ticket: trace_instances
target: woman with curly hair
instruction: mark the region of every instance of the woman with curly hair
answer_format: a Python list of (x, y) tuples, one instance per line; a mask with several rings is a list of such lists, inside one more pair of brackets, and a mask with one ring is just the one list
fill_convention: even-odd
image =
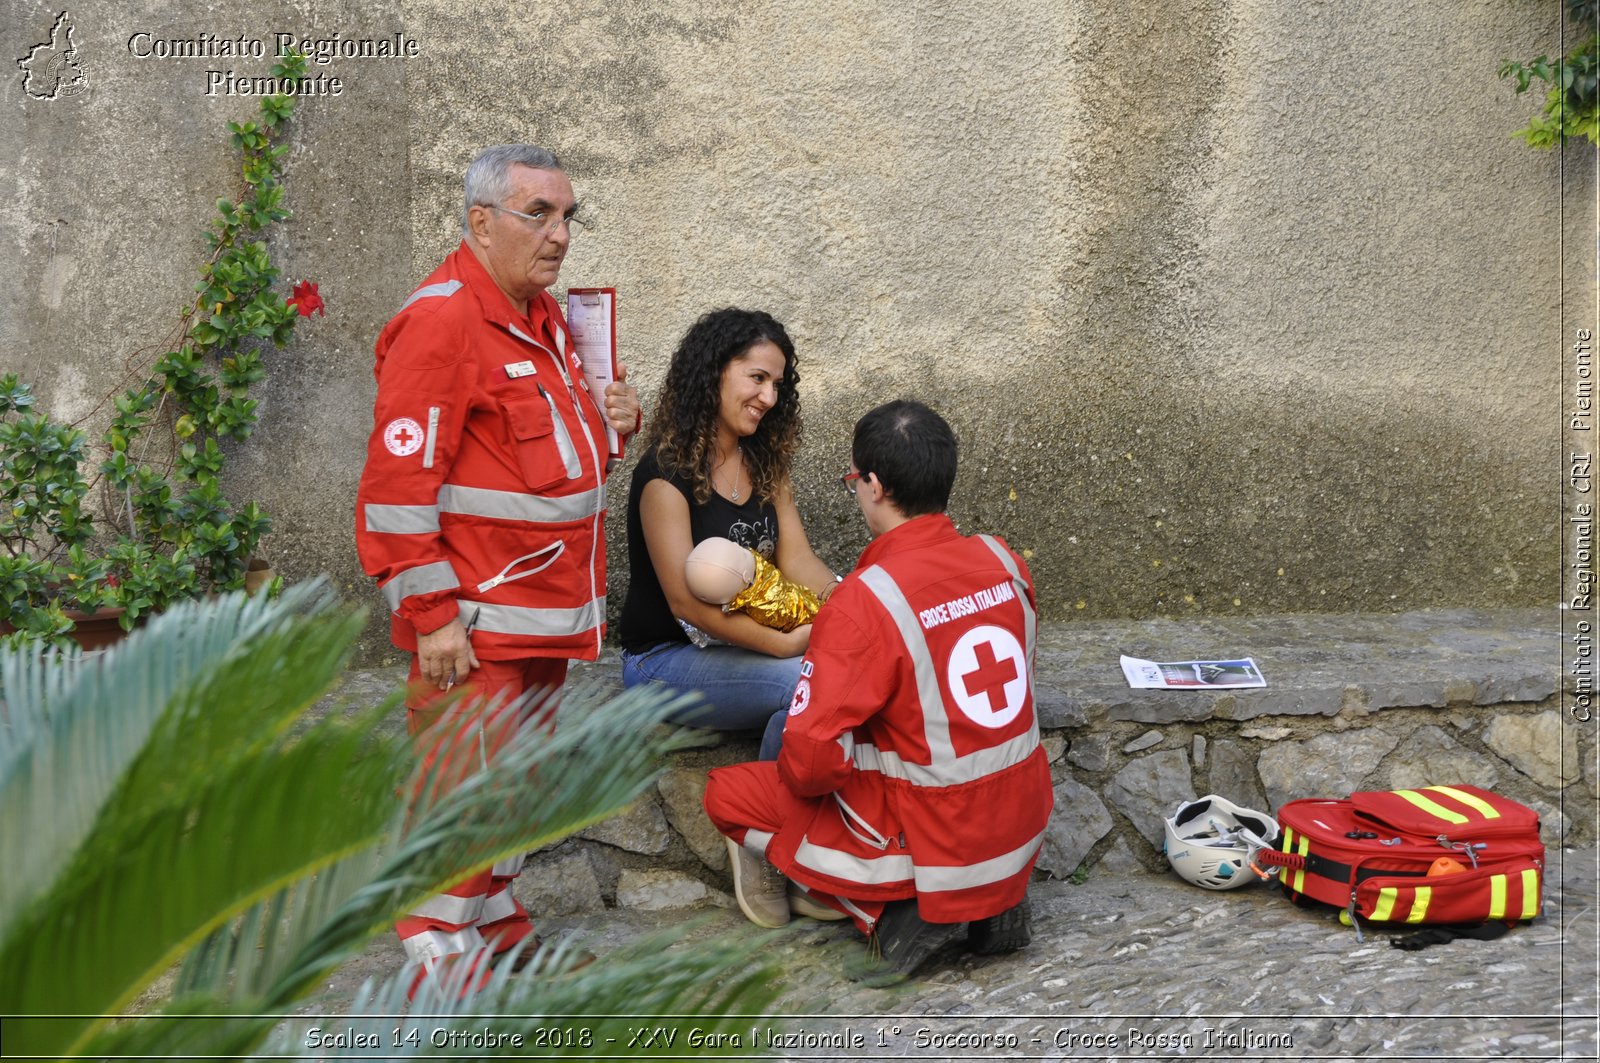
[(701, 693), (708, 704), (691, 709), (675, 722), (723, 730), (760, 728), (788, 705), (810, 637), (809, 624), (785, 633), (696, 599), (687, 586), (684, 565), (692, 548), (707, 537), (725, 537), (762, 554), (790, 578), (826, 598), (839, 578), (815, 555), (807, 539), (791, 490), (789, 467), (801, 433), (795, 349), (784, 327), (767, 313), (728, 308), (707, 313), (692, 326), (675, 351), (643, 441), (645, 447), (630, 484), (627, 523), (630, 582), (620, 619), (624, 685), (654, 682)]

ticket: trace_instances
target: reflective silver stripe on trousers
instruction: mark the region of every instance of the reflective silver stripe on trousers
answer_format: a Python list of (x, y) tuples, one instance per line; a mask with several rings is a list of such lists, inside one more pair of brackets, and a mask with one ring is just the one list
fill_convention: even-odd
[(422, 964), (431, 971), (434, 962), (446, 956), (467, 953), (482, 948), (485, 943), (475, 925), (456, 932), (428, 931), (403, 939), (402, 944), (410, 962)]
[(919, 892), (937, 892), (976, 888), (1008, 880), (1022, 871), (1041, 845), (1043, 836), (1043, 831), (1015, 850), (978, 863), (955, 867), (943, 866), (917, 866), (914, 874), (916, 887)]
[(910, 881), (914, 870), (911, 857), (905, 854), (888, 855), (872, 858), (865, 858), (816, 844), (805, 838), (796, 853), (796, 862), (807, 868), (830, 876), (865, 885), (882, 885)]
[[(931, 767), (905, 761), (892, 750), (881, 750), (870, 744), (862, 743), (854, 746), (851, 759), (854, 767), (861, 771), (875, 771), (891, 778), (901, 779), (918, 786), (935, 787), (951, 784), (952, 771), (936, 766)], [(1027, 759), (1039, 745), (1037, 726), (997, 746), (981, 749), (956, 760), (951, 766), (962, 781), (987, 776), (1004, 770)]]
[(415, 302), (425, 298), (438, 297), (449, 297), (464, 286), (458, 279), (426, 285), (416, 290), (405, 302), (400, 308), (402, 312)]
[(567, 609), (545, 609), (513, 606), (464, 600), (458, 602), (463, 622), (478, 610), (477, 631), (505, 634), (544, 636), (557, 636), (579, 634), (597, 628), (605, 619), (606, 599), (603, 595), (579, 607)]
[(398, 611), (403, 600), (414, 595), (457, 589), (459, 581), (451, 564), (447, 561), (439, 561), (403, 570), (381, 585), (380, 589), (392, 612)]
[(765, 857), (767, 849), (774, 837), (772, 834), (749, 828), (746, 833), (746, 840), (742, 843), (744, 847)]
[(435, 534), (439, 533), (438, 505), (397, 505), (365, 504), (364, 511), (366, 530), (370, 533), (397, 534)]
[(407, 912), (407, 917), (431, 920), (461, 926), (475, 924), (481, 920), (485, 899), (482, 895), (470, 896), (460, 896), (448, 894), (440, 894), (429, 898)]
[(525, 853), (517, 853), (494, 863), (491, 868), (491, 875), (503, 877), (516, 876), (520, 873), (524, 863)]
[(480, 925), (486, 925), (515, 916), (517, 912), (511, 889), (509, 887), (485, 899), (482, 911), (478, 921)]
[(605, 489), (596, 489), (563, 496), (552, 497), (516, 492), (462, 486), (446, 483), (438, 491), (438, 511), (447, 513), (546, 524), (583, 521), (603, 512), (606, 507)]

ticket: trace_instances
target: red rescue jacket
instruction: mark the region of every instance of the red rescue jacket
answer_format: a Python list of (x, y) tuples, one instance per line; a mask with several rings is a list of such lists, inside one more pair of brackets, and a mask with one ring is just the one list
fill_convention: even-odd
[(464, 243), (417, 289), (381, 333), (376, 346), (377, 396), (374, 423), (357, 497), (356, 540), (363, 569), (377, 580), (392, 613), (392, 636), (398, 648), (415, 652), (417, 634), (434, 631), (456, 616), (474, 624), (473, 646), (480, 659), (596, 658), (605, 632), (605, 422), (582, 379), (560, 309), (548, 292), (530, 303), (528, 317), (521, 317)]
[(971, 921), (997, 914), (1022, 900), (1053, 804), (1051, 781), (1034, 711), (1032, 678), (1036, 623), (1033, 587), (1025, 565), (998, 538), (962, 536), (943, 514), (915, 518), (875, 539), (816, 620), (783, 737), (777, 770), (796, 796), (819, 798), (810, 819), (787, 826), (771, 839), (747, 839), (801, 884), (846, 897), (883, 900), (917, 896), (922, 917), (933, 922)]

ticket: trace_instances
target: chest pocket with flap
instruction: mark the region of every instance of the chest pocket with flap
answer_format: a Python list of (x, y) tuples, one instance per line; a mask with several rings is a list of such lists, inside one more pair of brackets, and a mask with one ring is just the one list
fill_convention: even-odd
[(525, 482), (533, 489), (546, 487), (563, 479), (577, 479), (581, 474), (581, 465), (570, 434), (555, 408), (553, 400), (539, 384), (535, 394), (503, 399), (502, 404)]

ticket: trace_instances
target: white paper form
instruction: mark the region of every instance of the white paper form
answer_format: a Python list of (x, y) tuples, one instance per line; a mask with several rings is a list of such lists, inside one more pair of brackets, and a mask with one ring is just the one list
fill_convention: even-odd
[[(605, 387), (616, 379), (617, 371), (615, 317), (616, 288), (576, 288), (567, 291), (567, 318), (574, 349), (582, 365), (582, 373), (593, 397), (603, 412)], [(619, 461), (623, 454), (623, 446), (617, 432), (607, 424), (608, 457)]]

